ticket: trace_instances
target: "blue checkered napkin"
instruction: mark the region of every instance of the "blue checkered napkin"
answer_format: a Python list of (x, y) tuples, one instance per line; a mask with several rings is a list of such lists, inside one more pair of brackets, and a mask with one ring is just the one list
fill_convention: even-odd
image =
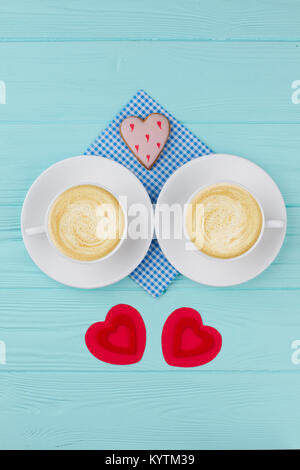
[[(155, 203), (164, 184), (176, 169), (192, 159), (212, 153), (212, 150), (196, 137), (145, 92), (140, 90), (89, 147), (84, 154), (101, 155), (121, 163), (135, 174), (145, 186), (153, 203)], [(122, 140), (119, 129), (121, 122), (127, 117), (133, 115), (144, 118), (149, 114), (156, 112), (161, 113), (169, 119), (171, 126), (169, 138), (161, 154), (151, 170), (145, 169), (138, 161)], [(157, 241), (153, 240), (147, 254), (141, 263), (130, 275), (135, 281), (154, 297), (160, 296), (178, 273), (165, 257), (162, 252)]]

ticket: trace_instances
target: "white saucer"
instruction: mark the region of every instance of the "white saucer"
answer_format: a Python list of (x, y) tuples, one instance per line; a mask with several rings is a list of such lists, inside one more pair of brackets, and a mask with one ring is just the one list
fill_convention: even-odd
[[(83, 288), (95, 288), (107, 286), (120, 280), (132, 272), (142, 260), (148, 251), (153, 235), (153, 208), (147, 192), (141, 182), (125, 167), (107, 158), (90, 156), (77, 156), (60, 161), (49, 168), (38, 177), (29, 190), (25, 199), (22, 210), (21, 221), (22, 234), (25, 246), (32, 259), (43, 272), (58, 282), (74, 287)], [(80, 184), (82, 181), (101, 184), (120, 196), (127, 196), (128, 208), (134, 203), (143, 204), (147, 209), (141, 221), (141, 225), (148, 228), (148, 238), (133, 240), (128, 237), (116, 253), (105, 260), (99, 262), (87, 264), (76, 263), (61, 256), (49, 242), (46, 234), (28, 236), (25, 232), (26, 228), (43, 225), (47, 207), (56, 194), (62, 191), (65, 187)], [(131, 220), (129, 216), (128, 220), (129, 224)]]
[(169, 261), (178, 271), (187, 277), (199, 283), (214, 286), (231, 286), (245, 282), (255, 277), (264, 271), (273, 261), (277, 255), (284, 241), (286, 230), (286, 210), (283, 198), (278, 187), (269, 175), (261, 168), (247, 159), (231, 155), (221, 154), (215, 154), (198, 158), (182, 166), (168, 179), (160, 194), (157, 205), (178, 203), (183, 207), (190, 195), (202, 185), (211, 184), (217, 181), (235, 181), (245, 186), (258, 197), (264, 210), (266, 219), (278, 219), (284, 222), (283, 228), (277, 229), (266, 229), (258, 246), (248, 255), (236, 260), (221, 262), (202, 255), (194, 251), (186, 251), (186, 239), (174, 239), (174, 229), (171, 239), (163, 239), (160, 234), (159, 226), (156, 226), (157, 237), (162, 250)]

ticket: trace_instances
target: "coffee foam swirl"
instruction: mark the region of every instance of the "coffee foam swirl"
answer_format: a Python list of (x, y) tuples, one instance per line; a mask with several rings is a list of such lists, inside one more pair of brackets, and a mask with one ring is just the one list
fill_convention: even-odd
[(119, 203), (115, 197), (106, 190), (95, 185), (79, 185), (71, 188), (62, 193), (54, 202), (49, 213), (48, 222), (49, 234), (55, 246), (65, 255), (71, 258), (81, 261), (93, 261), (102, 258), (110, 253), (118, 244), (123, 233), (124, 227), (124, 215)]
[(236, 185), (228, 183), (219, 183), (208, 187), (199, 192), (193, 199), (187, 210), (186, 223), (187, 232), (197, 248), (207, 255), (219, 258), (232, 258), (241, 255), (250, 249), (256, 242), (260, 234), (262, 226), (262, 214), (259, 205), (252, 195), (246, 190)]

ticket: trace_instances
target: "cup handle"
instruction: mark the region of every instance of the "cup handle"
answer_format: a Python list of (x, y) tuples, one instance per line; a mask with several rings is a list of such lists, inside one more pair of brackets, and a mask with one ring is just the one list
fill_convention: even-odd
[(266, 228), (282, 228), (284, 226), (284, 222), (280, 220), (267, 220), (265, 224)]
[(45, 226), (44, 225), (42, 226), (33, 227), (25, 229), (25, 233), (30, 236), (33, 235), (44, 233), (46, 232)]

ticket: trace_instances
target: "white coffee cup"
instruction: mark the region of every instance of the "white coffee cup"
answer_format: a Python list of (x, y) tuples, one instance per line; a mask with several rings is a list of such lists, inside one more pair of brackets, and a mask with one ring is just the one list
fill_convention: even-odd
[[(226, 262), (234, 260), (240, 259), (248, 255), (257, 247), (261, 240), (266, 229), (280, 229), (284, 228), (285, 223), (281, 220), (270, 219), (266, 219), (264, 211), (261, 203), (257, 196), (250, 190), (245, 186), (235, 181), (225, 180), (227, 181), (218, 181), (212, 182), (208, 184), (200, 186), (197, 190), (192, 193), (185, 205), (184, 210), (183, 225), (184, 223), (184, 234), (187, 241), (186, 244), (186, 249), (189, 251), (194, 251), (207, 258), (215, 260), (221, 262)], [(186, 225), (186, 221), (187, 211), (189, 206), (196, 195), (201, 191), (209, 187), (217, 184), (228, 184), (237, 186), (246, 191), (254, 198), (258, 205), (260, 209), (262, 217), (262, 223), (261, 230), (259, 236), (256, 241), (248, 250), (241, 254), (237, 256), (229, 258), (222, 258), (211, 256), (207, 254), (202, 252), (193, 242), (190, 237), (187, 231)]]
[[(101, 184), (92, 182), (88, 182), (84, 181), (76, 184), (76, 185), (67, 186), (55, 195), (49, 204), (45, 212), (44, 221), (43, 225), (25, 228), (25, 233), (30, 236), (39, 235), (43, 234), (47, 236), (48, 240), (51, 245), (61, 256), (70, 261), (77, 263), (84, 264), (88, 264), (100, 262), (107, 259), (116, 253), (120, 248), (127, 236), (128, 221), (128, 217), (126, 209), (124, 204), (120, 197), (114, 193), (111, 189)], [(115, 248), (104, 256), (98, 259), (85, 261), (78, 260), (70, 257), (61, 252), (54, 243), (50, 235), (48, 226), (48, 222), (50, 211), (56, 199), (66, 191), (74, 187), (88, 185), (96, 186), (107, 191), (117, 200), (122, 211), (124, 218), (124, 226), (122, 236), (119, 241)]]

